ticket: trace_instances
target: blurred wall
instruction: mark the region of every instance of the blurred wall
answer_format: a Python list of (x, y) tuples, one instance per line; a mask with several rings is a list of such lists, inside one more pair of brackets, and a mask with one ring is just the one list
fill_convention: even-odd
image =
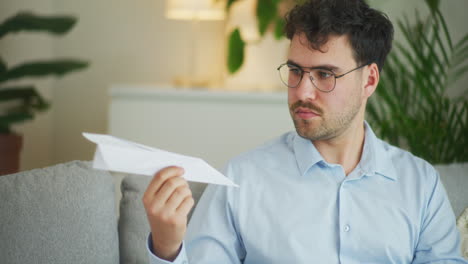
[[(0, 19), (4, 19), (19, 10), (28, 9), (43, 14), (72, 14), (79, 17), (79, 22), (70, 33), (61, 38), (50, 37), (37, 34), (24, 34), (3, 38), (0, 42), (0, 54), (9, 65), (31, 58), (66, 57), (74, 57), (90, 60), (91, 66), (84, 71), (71, 74), (61, 79), (47, 79), (36, 81), (42, 93), (53, 100), (51, 111), (40, 115), (33, 121), (15, 128), (25, 136), (25, 144), (22, 156), (22, 168), (28, 169), (76, 159), (90, 160), (94, 151), (94, 146), (83, 139), (81, 132), (85, 131), (101, 133), (107, 133), (108, 98), (107, 91), (111, 84), (143, 84), (170, 83), (176, 74), (186, 71), (190, 48), (194, 41), (190, 37), (191, 23), (184, 21), (167, 20), (164, 16), (165, 0), (143, 0), (135, 1), (117, 0), (83, 1), (67, 0), (2, 0), (0, 4)], [(224, 58), (225, 35), (223, 22), (201, 22), (199, 29), (197, 66), (199, 74), (206, 74), (215, 79), (224, 74)], [(456, 41), (467, 32), (465, 12), (468, 8), (468, 1), (464, 0), (440, 1), (448, 22), (453, 36)], [(411, 16), (415, 7), (423, 5), (423, 0), (415, 1), (387, 1), (369, 0), (371, 5), (387, 13), (393, 22), (406, 11)], [(252, 65), (276, 65), (278, 59), (275, 55), (274, 61), (264, 62), (269, 56), (262, 56), (261, 62), (249, 62), (244, 69), (253, 69)], [(271, 41), (267, 40), (263, 48), (253, 47), (259, 50), (271, 50)], [(255, 74), (241, 73), (229, 79), (239, 79), (240, 75), (251, 76), (245, 78), (255, 78)], [(244, 79), (230, 84), (234, 86), (253, 81)], [(278, 51), (281, 53), (286, 55), (286, 51)], [(270, 78), (276, 78), (276, 74)]]
[[(89, 59), (93, 65), (85, 72), (73, 75), (57, 82), (54, 88), (55, 110), (53, 129), (54, 133), (53, 142), (53, 162), (61, 162), (73, 159), (91, 159), (94, 147), (81, 136), (81, 132), (85, 131), (101, 133), (107, 133), (108, 99), (107, 89), (113, 84), (130, 83), (169, 83), (175, 75), (187, 69), (190, 48), (193, 44), (190, 35), (192, 28), (190, 22), (169, 20), (164, 17), (165, 0), (141, 0), (137, 1), (117, 0), (85, 1), (61, 0), (55, 2), (55, 11), (59, 13), (73, 13), (80, 17), (80, 22), (72, 34), (55, 44), (54, 51), (57, 57), (71, 55)], [(204, 71), (216, 75), (221, 74), (223, 38), (223, 22), (200, 22), (199, 28), (198, 45), (205, 58), (197, 60), (199, 65), (203, 65)]]

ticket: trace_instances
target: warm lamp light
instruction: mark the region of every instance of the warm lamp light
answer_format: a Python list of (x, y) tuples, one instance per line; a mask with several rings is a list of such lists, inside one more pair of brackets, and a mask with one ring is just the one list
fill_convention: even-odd
[(217, 0), (167, 0), (166, 4), (166, 17), (170, 19), (183, 20), (223, 20), (225, 17), (225, 13), (224, 9), (225, 1)]
[(166, 16), (168, 19), (181, 20), (190, 20), (192, 25), (191, 36), (190, 35), (191, 41), (187, 42), (191, 51), (188, 57), (188, 76), (184, 76), (175, 80), (176, 84), (188, 87), (204, 86), (209, 85), (209, 81), (199, 79), (199, 77), (195, 75), (195, 57), (198, 48), (197, 37), (199, 30), (199, 21), (204, 20), (223, 20), (225, 17), (225, 0), (166, 0)]

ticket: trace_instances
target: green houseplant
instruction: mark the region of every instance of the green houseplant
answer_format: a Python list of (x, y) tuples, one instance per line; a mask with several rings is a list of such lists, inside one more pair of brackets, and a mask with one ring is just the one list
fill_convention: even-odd
[(443, 15), (439, 8), (439, 1), (424, 0), (430, 11), (428, 17), (422, 18), (416, 13), (412, 22), (406, 17), (397, 23), (404, 37), (403, 41), (394, 43), (394, 47), (390, 54), (384, 67), (379, 85), (374, 96), (369, 102), (368, 111), (369, 120), (380, 137), (395, 145), (408, 149), (414, 154), (434, 164), (438, 164), (468, 161), (468, 104), (466, 84), (464, 84), (464, 94), (456, 98), (449, 97), (447, 91), (461, 77), (466, 75), (468, 71), (468, 34), (455, 44), (452, 39)]
[[(36, 89), (34, 85), (18, 85), (10, 83), (25, 77), (40, 77), (52, 75), (58, 76), (62, 76), (73, 71), (83, 69), (88, 66), (88, 62), (72, 59), (59, 59), (43, 61), (36, 61), (26, 62), (18, 65), (8, 66), (0, 56), (0, 175), (14, 172), (18, 170), (19, 162), (19, 150), (21, 147), (22, 137), (12, 131), (12, 125), (29, 120), (33, 119), (35, 114), (39, 111), (44, 111), (48, 109), (50, 105), (48, 101), (44, 99)], [(21, 12), (9, 18), (8, 18), (0, 24), (0, 39), (8, 34), (23, 31), (35, 31), (46, 32), (58, 35), (62, 35), (68, 32), (75, 24), (77, 19), (70, 16), (40, 16), (25, 12)]]
[[(273, 34), (276, 40), (281, 40), (284, 36), (283, 30), (285, 23), (284, 16), (287, 10), (289, 10), (294, 4), (303, 2), (305, 0), (255, 0), (255, 15), (257, 19), (257, 27), (260, 38), (263, 38), (270, 28), (273, 32)], [(235, 27), (229, 34), (228, 42), (227, 65), (228, 72), (232, 74), (236, 73), (241, 67), (244, 61), (244, 52), (247, 41), (243, 39), (239, 28)], [(233, 4), (240, 0), (228, 0), (226, 3), (226, 10), (228, 14)]]

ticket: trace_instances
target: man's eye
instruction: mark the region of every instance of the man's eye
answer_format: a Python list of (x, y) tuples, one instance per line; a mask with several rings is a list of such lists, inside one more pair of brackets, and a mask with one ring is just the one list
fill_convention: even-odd
[(290, 68), (290, 73), (294, 75), (301, 75), (301, 71), (302, 72), (300, 69), (296, 68)]
[(330, 78), (333, 74), (331, 72), (327, 71), (319, 71), (318, 74), (318, 76), (322, 79)]

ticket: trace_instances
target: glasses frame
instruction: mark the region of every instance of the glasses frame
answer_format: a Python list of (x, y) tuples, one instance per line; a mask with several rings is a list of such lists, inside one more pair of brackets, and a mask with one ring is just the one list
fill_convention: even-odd
[[(311, 71), (307, 71), (303, 69), (322, 69), (319, 67), (315, 68), (311, 67), (303, 67), (293, 64), (287, 62), (278, 66), (277, 70), (280, 76), (280, 78), (283, 84), (290, 88), (295, 88), (299, 86), (302, 81), (302, 80), (304, 73), (308, 73), (309, 74), (309, 78), (311, 82), (314, 86), (317, 89), (322, 92), (328, 93), (333, 91), (335, 89), (336, 85), (336, 79), (340, 78), (352, 72), (362, 68), (369, 65), (369, 63), (359, 66), (342, 74), (338, 75), (333, 72), (333, 70), (325, 69), (323, 69), (331, 72), (333, 77), (334, 77), (334, 84), (332, 89), (330, 90), (323, 90), (317, 87), (313, 80), (314, 80), (311, 74)], [(286, 65), (290, 65), (296, 67), (301, 70), (301, 76), (299, 81), (297, 85), (293, 86), (289, 86), (289, 85), (285, 83), (281, 77), (280, 69)]]

